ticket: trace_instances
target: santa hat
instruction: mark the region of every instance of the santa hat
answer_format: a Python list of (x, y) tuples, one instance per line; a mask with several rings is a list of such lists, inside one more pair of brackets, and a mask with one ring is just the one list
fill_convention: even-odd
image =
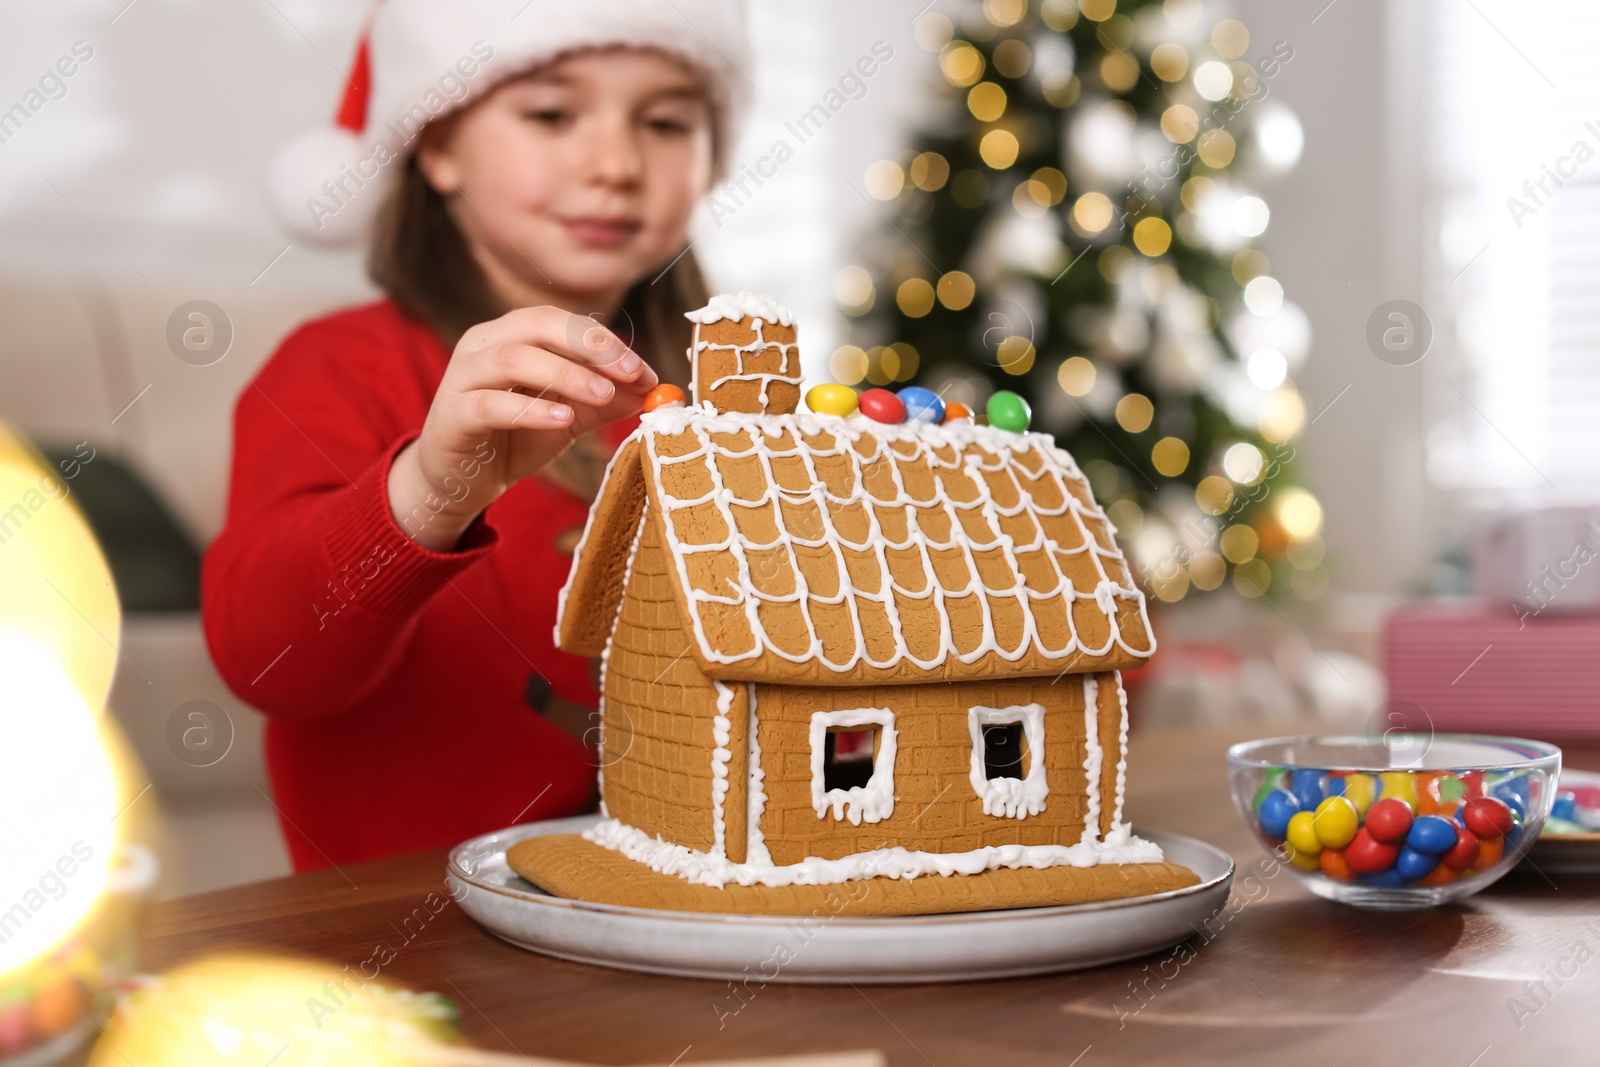
[(721, 154), (728, 153), (751, 94), (744, 0), (382, 0), (362, 36), (333, 125), (307, 132), (280, 149), (268, 170), (268, 198), (280, 221), (299, 239), (323, 246), (351, 245), (364, 240), (373, 217), (410, 154), (422, 126), (482, 97), (497, 84), (573, 50), (620, 45), (661, 49), (679, 55), (702, 73), (709, 91)]

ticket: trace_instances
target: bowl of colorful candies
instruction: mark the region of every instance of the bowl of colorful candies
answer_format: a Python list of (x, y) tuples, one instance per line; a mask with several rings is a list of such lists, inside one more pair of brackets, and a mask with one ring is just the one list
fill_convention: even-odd
[(1248, 742), (1233, 746), (1228, 753), (1232, 794), (1242, 817), (1267, 847), (1284, 859), (1313, 893), (1348, 904), (1379, 908), (1417, 908), (1448, 902), (1478, 891), (1503, 876), (1538, 836), (1555, 800), (1561, 750), (1540, 742), (1487, 736), (1407, 734), (1396, 737), (1289, 737)]

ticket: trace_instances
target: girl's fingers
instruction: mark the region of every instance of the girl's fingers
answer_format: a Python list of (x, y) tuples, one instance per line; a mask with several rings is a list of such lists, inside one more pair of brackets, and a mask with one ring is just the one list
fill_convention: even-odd
[(565, 430), (573, 424), (575, 413), (571, 406), (550, 398), (531, 397), (503, 390), (485, 389), (459, 394), (459, 400), (468, 408), (463, 414), (475, 433), (482, 429), (505, 430)]
[(613, 380), (632, 382), (647, 378), (653, 387), (655, 376), (644, 360), (604, 325), (590, 318), (573, 314), (552, 306), (517, 309), (493, 321), (475, 326), (463, 336), (462, 344), (472, 350), (481, 351), (498, 345), (517, 344), (539, 347), (595, 369)]
[(597, 371), (549, 351), (522, 344), (506, 343), (478, 352), (464, 361), (456, 387), (461, 390), (522, 388), (535, 396), (555, 395), (579, 404), (592, 405), (608, 403), (617, 392), (617, 384)]

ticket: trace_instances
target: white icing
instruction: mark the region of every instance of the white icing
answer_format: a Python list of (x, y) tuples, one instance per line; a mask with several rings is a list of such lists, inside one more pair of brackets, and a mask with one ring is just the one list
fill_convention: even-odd
[[(1045, 811), (1048, 792), (1044, 754), (1044, 707), (1037, 703), (999, 708), (976, 706), (969, 709), (968, 722), (972, 745), (970, 768), (970, 783), (982, 803), (985, 815), (1022, 819)], [(1023, 778), (989, 778), (985, 768), (983, 726), (1021, 722), (1029, 751), (1029, 766)]]
[[(834, 819), (847, 818), (852, 825), (878, 822), (891, 816), (894, 805), (894, 767), (896, 755), (895, 716), (889, 709), (864, 708), (814, 712), (809, 728), (812, 804), (820, 820), (830, 809)], [(867, 784), (845, 790), (824, 788), (825, 736), (829, 727), (856, 727), (870, 725), (880, 726), (877, 749), (873, 758), (873, 772)]]
[[(935, 670), (950, 658), (969, 664), (991, 655), (1012, 663), (1033, 652), (1050, 661), (1107, 654), (1115, 645), (1133, 657), (1146, 658), (1155, 647), (1135, 649), (1124, 640), (1115, 612), (1118, 599), (1134, 602), (1149, 633), (1142, 594), (1112, 581), (1102, 560), (1122, 560), (1119, 549), (1101, 547), (1083, 521), (1085, 515), (1104, 521), (1103, 511), (1078, 502), (1066, 485), (1084, 481), (1073, 459), (1046, 434), (1022, 434), (971, 424), (881, 423), (809, 414), (779, 415), (715, 414), (692, 406), (644, 414), (640, 427), (651, 465), (660, 472), (678, 463), (696, 464), (711, 478), (711, 491), (696, 498), (673, 498), (658, 478), (664, 533), (688, 607), (688, 622), (705, 660), (726, 665), (773, 655), (793, 663), (815, 663), (841, 674), (864, 666), (887, 669), (907, 660), (923, 670)], [(1087, 647), (1076, 632), (1059, 648), (1045, 647), (1030, 609), (1031, 603), (1058, 597), (1070, 602), (1091, 597), (1108, 619), (1109, 635), (1100, 647)], [(1006, 471), (1016, 453), (1036, 453), (1062, 498), (1059, 506), (1044, 507), (1016, 480), (1018, 503), (1006, 508), (995, 502), (981, 473)], [(814, 458), (844, 454), (855, 449), (858, 469), (884, 458), (897, 492), (894, 499), (879, 503), (868, 496), (858, 475), (849, 495), (834, 496), (817, 472)], [(780, 522), (773, 541), (754, 541), (739, 530), (732, 507), (763, 508), (777, 517), (784, 502), (814, 504), (825, 528), (814, 539), (795, 535)], [(894, 445), (912, 446), (906, 461), (927, 462), (933, 469), (960, 470), (974, 483), (975, 499), (954, 501), (936, 478), (932, 498), (919, 500), (908, 495), (894, 458)], [(938, 649), (930, 659), (917, 658), (906, 646), (895, 597), (932, 601), (939, 619)], [(756, 641), (749, 650), (730, 654), (712, 646), (699, 608), (706, 603), (740, 608)], [(884, 534), (873, 506), (863, 508), (869, 531), (863, 542), (850, 541), (835, 526), (831, 515), (839, 508), (868, 502), (904, 510), (908, 537), (896, 542)], [(1000, 518), (1019, 515), (1070, 515), (1083, 537), (1079, 548), (1066, 549), (1034, 522), (1035, 539), (1021, 546), (1000, 530)], [(779, 602), (797, 603), (808, 627), (809, 645), (796, 653), (779, 647), (765, 630), (759, 606)], [(848, 657), (828, 659), (811, 618), (811, 602), (846, 605), (854, 636)], [(718, 510), (729, 536), (709, 544), (686, 544), (678, 538), (673, 513), (708, 503)], [(787, 552), (795, 589), (787, 594), (763, 592), (752, 583), (748, 552), (775, 549)], [(762, 466), (766, 487), (759, 499), (739, 500), (725, 487), (715, 457), (755, 457)], [(705, 553), (728, 554), (737, 568), (738, 582), (713, 592), (693, 587), (688, 557)], [(832, 555), (839, 576), (838, 591), (826, 597), (811, 590), (796, 559), (795, 546), (824, 549)], [(974, 596), (982, 617), (982, 635), (975, 647), (958, 652), (945, 602)], [(883, 605), (894, 649), (882, 660), (870, 657), (857, 606), (865, 600)], [(1000, 647), (988, 597), (1014, 599), (1022, 609), (1023, 632), (1015, 648)], [(874, 554), (882, 579), (877, 593), (855, 589), (841, 547)], [(975, 553), (998, 548), (1017, 578), (1010, 588), (990, 589), (981, 584)], [(888, 567), (889, 550), (911, 550), (922, 560), (924, 581), (917, 589), (898, 585)], [(929, 561), (938, 552), (959, 553), (967, 566), (968, 585), (945, 591)], [(1043, 551), (1055, 578), (1048, 587), (1028, 587), (1017, 569), (1016, 553)], [(1076, 592), (1058, 557), (1086, 554), (1100, 576), (1092, 593)], [(803, 490), (781, 489), (771, 467), (776, 457), (792, 457), (805, 464), (809, 485)], [(934, 540), (919, 527), (915, 505), (943, 508), (950, 525), (949, 540)], [(694, 434), (699, 446), (682, 455), (666, 455), (658, 448), (658, 435)], [(995, 534), (992, 543), (973, 545), (960, 517), (974, 510)], [(750, 446), (738, 451), (711, 441), (711, 435), (743, 433)], [(991, 465), (974, 448), (945, 461), (937, 454), (953, 445), (978, 447), (997, 457)], [(832, 449), (812, 447), (801, 438), (826, 433), (836, 440)], [(790, 447), (778, 448), (781, 435), (789, 436)]]
[(726, 856), (725, 800), (730, 788), (729, 766), (732, 754), (728, 746), (731, 740), (731, 722), (729, 713), (734, 695), (733, 687), (716, 680), (713, 684), (717, 695), (716, 713), (713, 722), (713, 737), (715, 745), (711, 755), (714, 855)]
[(1098, 682), (1093, 676), (1085, 674), (1082, 678), (1085, 730), (1085, 744), (1086, 752), (1083, 766), (1086, 778), (1086, 801), (1084, 833), (1082, 840), (1088, 842), (1098, 839), (1101, 808), (1100, 776), (1103, 765), (1103, 751), (1099, 741), (1098, 704)]
[(747, 863), (752, 866), (772, 867), (773, 862), (765, 842), (761, 823), (765, 808), (764, 773), (761, 763), (761, 751), (759, 743), (756, 686), (752, 683), (747, 683), (747, 695), (749, 711), (749, 764), (747, 794), (747, 816), (748, 830)]
[(1126, 757), (1129, 726), (1129, 718), (1126, 691), (1122, 684), (1120, 672), (1116, 672), (1120, 711), (1119, 740), (1119, 759), (1116, 767), (1115, 786), (1115, 795), (1112, 826), (1112, 836), (1121, 833), (1126, 838), (1127, 829), (1123, 823), (1123, 811), (1126, 775)]
[(747, 317), (789, 327), (795, 323), (793, 314), (769, 295), (741, 291), (736, 294), (720, 294), (713, 296), (705, 307), (686, 313), (685, 317), (694, 323), (706, 325), (725, 320), (737, 322)]
[(1092, 867), (1101, 864), (1152, 863), (1164, 859), (1160, 846), (1125, 833), (1117, 841), (1081, 843), (1074, 845), (1001, 845), (948, 854), (913, 851), (900, 847), (872, 850), (833, 860), (810, 857), (792, 865), (776, 866), (731, 863), (724, 857), (696, 851), (652, 837), (613, 818), (582, 832), (585, 839), (620, 853), (659, 872), (680, 877), (691, 882), (720, 888), (730, 884), (771, 886), (822, 885), (879, 877), (909, 879), (927, 875), (968, 875), (999, 868)]

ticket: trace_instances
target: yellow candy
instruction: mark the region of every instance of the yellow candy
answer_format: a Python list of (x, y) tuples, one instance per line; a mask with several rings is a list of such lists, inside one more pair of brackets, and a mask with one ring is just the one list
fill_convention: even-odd
[(858, 397), (855, 391), (848, 386), (832, 383), (826, 383), (815, 386), (808, 391), (805, 398), (808, 408), (814, 413), (827, 415), (848, 416), (856, 410), (858, 405)]
[(1316, 809), (1312, 821), (1315, 836), (1322, 846), (1328, 848), (1343, 848), (1353, 839), (1360, 825), (1361, 816), (1355, 804), (1345, 796), (1332, 796), (1323, 800)]
[(1313, 812), (1300, 811), (1291, 817), (1287, 826), (1286, 841), (1295, 854), (1310, 856), (1314, 862), (1324, 846), (1315, 831)]
[(1320, 850), (1313, 852), (1306, 852), (1285, 844), (1284, 851), (1290, 864), (1302, 870), (1315, 872), (1320, 870)]
[(1381, 798), (1394, 797), (1406, 803), (1415, 814), (1417, 810), (1418, 802), (1414, 776), (1411, 772), (1401, 771), (1397, 772), (1382, 772), (1379, 776), (1382, 782)]
[(1372, 775), (1363, 773), (1349, 774), (1344, 778), (1345, 788), (1344, 796), (1354, 804), (1358, 814), (1363, 816), (1377, 798), (1377, 783)]

